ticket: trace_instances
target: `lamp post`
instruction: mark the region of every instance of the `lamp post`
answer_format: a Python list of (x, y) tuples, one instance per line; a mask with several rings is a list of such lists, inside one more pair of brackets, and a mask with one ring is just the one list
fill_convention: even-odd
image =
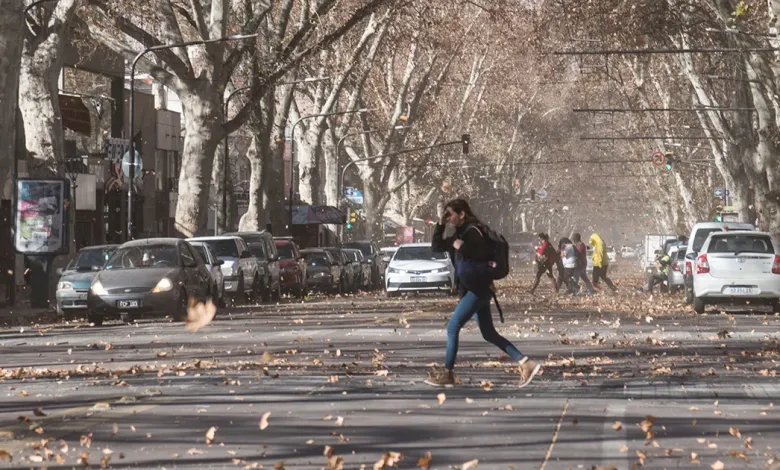
[(131, 63), (130, 80), (131, 84), (130, 99), (130, 136), (129, 159), (129, 169), (127, 223), (127, 241), (133, 238), (133, 199), (135, 172), (134, 114), (135, 110), (134, 102), (135, 86), (134, 76), (137, 63), (144, 55), (150, 52), (168, 49), (187, 47), (194, 45), (200, 45), (212, 43), (255, 38), (259, 36), (259, 32), (254, 34), (229, 36), (208, 40), (197, 40), (174, 44), (152, 46), (145, 49), (136, 55)]
[(369, 111), (368, 109), (362, 108), (357, 110), (315, 114), (303, 116), (296, 120), (291, 129), (291, 145), (290, 168), (289, 208), (290, 231), (292, 230), (293, 220), (293, 206), (294, 184), (295, 140), (294, 136), (295, 128), (302, 120), (318, 117), (322, 117), (342, 115), (353, 114), (360, 114)]
[[(227, 220), (226, 216), (227, 212), (227, 186), (228, 180), (227, 176), (228, 152), (229, 146), (228, 144), (229, 134), (226, 132), (224, 140), (223, 173), (222, 215), (223, 219), (223, 233), (227, 232)], [(229, 94), (225, 100), (224, 109), (224, 122), (227, 122), (227, 118), (230, 101), (235, 94), (248, 90), (252, 86), (246, 86), (244, 87), (238, 88)], [(279, 83), (281, 85), (316, 82), (328, 80), (331, 78), (329, 77), (310, 77), (304, 79)], [(215, 221), (215, 234), (216, 232), (216, 219)]]

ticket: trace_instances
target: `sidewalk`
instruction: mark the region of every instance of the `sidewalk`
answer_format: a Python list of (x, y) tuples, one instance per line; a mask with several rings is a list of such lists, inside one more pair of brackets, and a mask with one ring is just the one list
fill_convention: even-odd
[(42, 323), (52, 323), (58, 321), (56, 312), (53, 306), (47, 309), (35, 308), (30, 307), (29, 291), (22, 289), (17, 292), (16, 299), (16, 305), (12, 307), (6, 305), (4, 301), (0, 303), (0, 328), (23, 326), (27, 326)]

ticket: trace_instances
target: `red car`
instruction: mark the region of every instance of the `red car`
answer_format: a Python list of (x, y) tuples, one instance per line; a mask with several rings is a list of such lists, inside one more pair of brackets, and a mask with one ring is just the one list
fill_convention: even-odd
[(301, 255), (298, 246), (294, 241), (287, 239), (276, 239), (274, 240), (279, 256), (279, 264), (281, 273), (280, 280), (282, 290), (293, 295), (298, 298), (305, 296), (307, 292), (307, 286), (306, 282), (307, 276), (306, 270), (307, 268), (306, 261)]

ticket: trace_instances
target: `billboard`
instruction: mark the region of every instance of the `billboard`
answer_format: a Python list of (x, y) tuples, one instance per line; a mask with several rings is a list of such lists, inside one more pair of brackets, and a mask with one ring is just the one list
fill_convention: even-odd
[(66, 202), (70, 196), (70, 185), (68, 179), (37, 179), (21, 178), (17, 180), (15, 192), (14, 237), (14, 247), (17, 252), (30, 255), (63, 254), (68, 253), (68, 248)]

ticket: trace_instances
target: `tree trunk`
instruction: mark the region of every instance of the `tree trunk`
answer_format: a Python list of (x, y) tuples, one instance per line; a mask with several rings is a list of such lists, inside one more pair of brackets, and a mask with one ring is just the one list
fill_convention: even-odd
[(364, 233), (366, 239), (372, 240), (382, 235), (383, 213), (383, 207), (378, 207), (382, 198), (376, 176), (369, 179), (363, 179), (364, 183), (363, 196), (364, 200), (363, 208), (364, 206), (365, 222)]
[(0, 0), (0, 199), (11, 199), (13, 189), (11, 180), (14, 162), (16, 155), (16, 117), (18, 90), (24, 32), (24, 24), (22, 12), (24, 6), (20, 0)]
[(260, 149), (261, 144), (256, 136), (252, 138), (252, 142), (247, 153), (247, 157), (250, 163), (249, 197), (248, 210), (242, 217), (239, 224), (239, 231), (259, 231), (265, 229), (265, 213), (263, 205), (263, 168), (262, 153)]
[(202, 93), (183, 93), (180, 97), (183, 105), (186, 136), (184, 142), (179, 180), (179, 191), (175, 219), (176, 229), (187, 238), (206, 232), (206, 219), (215, 151), (224, 134), (221, 128), (222, 118), (222, 109), (220, 97), (213, 92), (208, 98)]
[(224, 139), (216, 148), (214, 158), (212, 173), (212, 177), (213, 199), (212, 203), (216, 209), (215, 212), (215, 222), (217, 225), (219, 234), (223, 232), (223, 227), (227, 227), (226, 220), (227, 214), (223, 212), (223, 197), (225, 188), (224, 179), (225, 172), (229, 171), (224, 164), (225, 151), (224, 146)]
[(323, 138), (321, 147), (325, 168), (325, 179), (324, 184), (325, 204), (335, 207), (339, 207), (339, 200), (342, 198), (341, 189), (338, 184), (340, 177), (339, 153), (335, 146), (334, 138), (332, 133), (328, 131)]

